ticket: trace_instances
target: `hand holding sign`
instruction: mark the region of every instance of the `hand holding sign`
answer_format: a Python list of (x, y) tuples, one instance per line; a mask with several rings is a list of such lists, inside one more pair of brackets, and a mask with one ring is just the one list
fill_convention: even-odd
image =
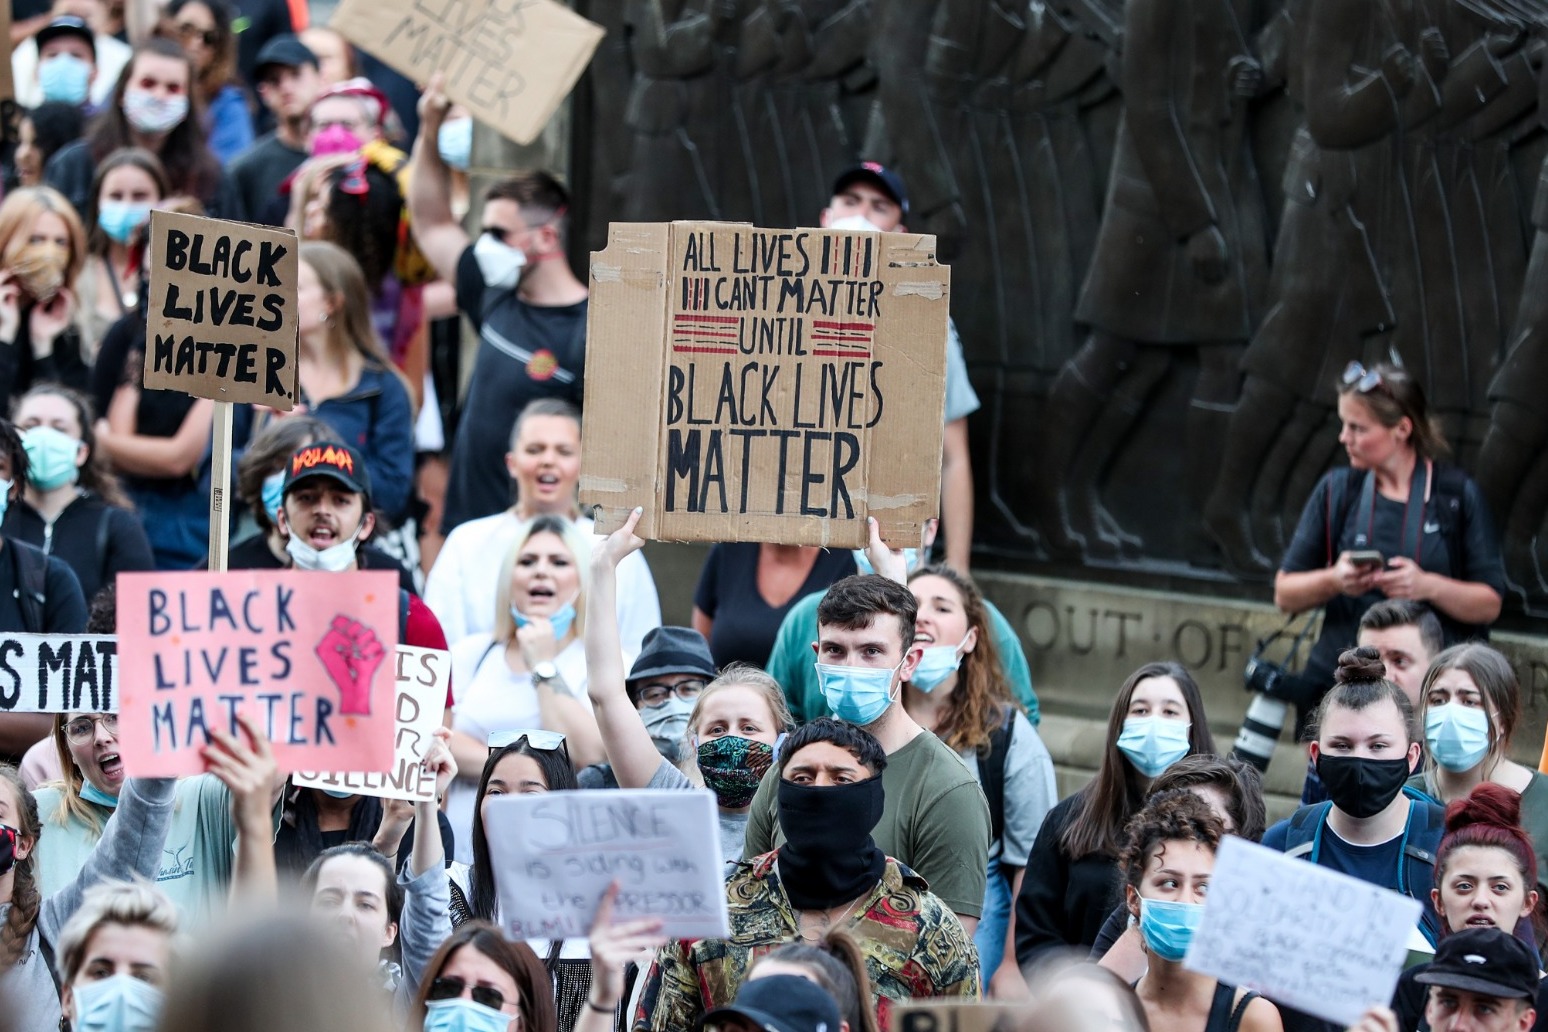
[(337, 615), (315, 650), (328, 674), (338, 688), (341, 696), (340, 714), (348, 715), (371, 715), (370, 688), (375, 674), (385, 658), (385, 649), (374, 631), (344, 615)]
[(273, 796), (279, 775), (269, 742), (255, 723), (246, 714), (238, 714), (237, 719), (241, 735), (235, 736), (218, 727), (210, 728), (211, 744), (202, 750), (209, 772), (222, 782), (230, 792), (233, 817), (238, 827), (268, 826), (273, 808)]
[(636, 530), (643, 514), (643, 508), (636, 506), (631, 510), (621, 526), (606, 537), (602, 547), (594, 550), (594, 564), (614, 571), (629, 554), (641, 550), (645, 544), (645, 540), (637, 535)]
[[(624, 974), (628, 964), (639, 962), (643, 953), (660, 948), (666, 940), (661, 933), (662, 921), (656, 917), (613, 922), (615, 904), (621, 888), (620, 883), (615, 879), (608, 885), (598, 905), (589, 940), (592, 976), (591, 991), (588, 1003), (594, 1007), (614, 1008), (622, 998), (625, 986)], [(642, 971), (649, 965), (640, 964)]]

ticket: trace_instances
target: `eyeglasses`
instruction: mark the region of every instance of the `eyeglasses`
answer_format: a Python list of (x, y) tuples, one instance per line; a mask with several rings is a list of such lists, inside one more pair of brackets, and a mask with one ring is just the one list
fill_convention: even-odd
[(176, 30), (181, 40), (185, 42), (199, 41), (206, 47), (212, 49), (216, 47), (219, 41), (219, 33), (213, 29), (205, 29), (191, 23), (181, 23), (176, 26)]
[(492, 753), (523, 742), (533, 749), (546, 752), (559, 750), (568, 758), (565, 734), (560, 732), (537, 729), (523, 729), (491, 733), (487, 738), (488, 749)]
[(69, 721), (64, 728), (67, 739), (72, 743), (81, 744), (91, 740), (95, 732), (95, 727), (99, 722), (110, 735), (116, 736), (118, 732), (118, 716), (112, 712), (93, 716), (80, 716)]
[(707, 686), (706, 680), (698, 679), (681, 681), (674, 685), (657, 682), (646, 684), (639, 690), (639, 700), (648, 707), (657, 707), (665, 704), (671, 695), (683, 701), (694, 701)]
[(502, 992), (494, 987), (469, 984), (460, 978), (442, 976), (434, 979), (430, 984), (426, 997), (426, 1001), (438, 1001), (458, 998), (469, 992), (473, 1001), (484, 1006), (500, 1011), (506, 1002)]

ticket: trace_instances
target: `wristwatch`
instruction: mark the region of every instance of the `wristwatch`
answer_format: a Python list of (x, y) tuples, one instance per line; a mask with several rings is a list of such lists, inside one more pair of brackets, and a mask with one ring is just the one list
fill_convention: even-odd
[(543, 661), (534, 665), (531, 672), (534, 681), (554, 681), (560, 679), (559, 671), (553, 661)]

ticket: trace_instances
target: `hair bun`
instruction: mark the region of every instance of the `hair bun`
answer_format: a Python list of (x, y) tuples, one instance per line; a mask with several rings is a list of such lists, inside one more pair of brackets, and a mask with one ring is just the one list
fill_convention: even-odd
[(1377, 649), (1369, 646), (1363, 646), (1347, 650), (1340, 655), (1334, 676), (1335, 684), (1380, 681), (1386, 679), (1386, 668)]
[(1521, 799), (1517, 793), (1504, 786), (1484, 781), (1474, 788), (1469, 795), (1452, 801), (1446, 808), (1445, 819), (1445, 834), (1449, 835), (1471, 825), (1485, 825), (1518, 829), (1520, 825)]

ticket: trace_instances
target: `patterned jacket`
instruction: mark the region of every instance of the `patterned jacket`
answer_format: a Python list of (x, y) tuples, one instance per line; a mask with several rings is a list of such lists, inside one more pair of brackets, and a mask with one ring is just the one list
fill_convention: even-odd
[[(777, 851), (738, 863), (727, 883), (731, 937), (723, 939), (680, 940), (661, 947), (650, 970), (633, 1023), (634, 1032), (691, 1032), (706, 1011), (730, 1003), (755, 959), (798, 936), (798, 919), (776, 872)], [(933, 997), (978, 997), (980, 990), (978, 959), (973, 940), (952, 912), (929, 890), (925, 881), (898, 861), (888, 858), (882, 880), (855, 907), (846, 927), (865, 955), (879, 1026), (888, 1029), (891, 1001)]]

